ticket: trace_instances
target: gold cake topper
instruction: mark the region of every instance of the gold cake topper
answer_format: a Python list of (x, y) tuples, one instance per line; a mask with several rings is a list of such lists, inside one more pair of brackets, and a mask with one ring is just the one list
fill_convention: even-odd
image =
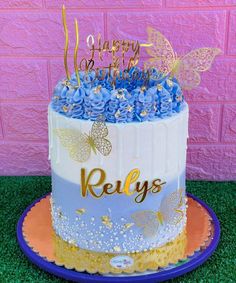
[(193, 88), (199, 85), (201, 79), (200, 76), (200, 72), (203, 72), (209, 70), (216, 55), (220, 54), (221, 50), (218, 48), (208, 48), (210, 47), (199, 48), (191, 51), (181, 58), (177, 56), (167, 38), (163, 34), (156, 30), (148, 26), (147, 30), (148, 36), (148, 40), (152, 45), (146, 48), (147, 52), (151, 57), (144, 64), (146, 69), (154, 67), (159, 71), (161, 75), (165, 76), (169, 75), (177, 78), (182, 88), (188, 90)]
[[(141, 43), (139, 41), (131, 40), (116, 40), (114, 39), (110, 41), (106, 40), (102, 41), (102, 37), (99, 32), (95, 41), (95, 35), (89, 34), (87, 37), (86, 42), (90, 52), (90, 57), (89, 59), (82, 57), (78, 65), (79, 31), (78, 22), (75, 18), (75, 31), (76, 39), (74, 51), (74, 69), (77, 81), (78, 87), (80, 86), (79, 70), (81, 70), (87, 73), (94, 70), (97, 78), (99, 75), (101, 80), (108, 74), (112, 81), (111, 82), (115, 88), (116, 79), (122, 72), (122, 79), (127, 79), (127, 71), (138, 64), (140, 57), (140, 48), (143, 46), (151, 57), (144, 62), (144, 80), (149, 80), (151, 75), (149, 71), (151, 68), (155, 68), (159, 73), (159, 79), (167, 76), (172, 77), (176, 77), (180, 84), (182, 89), (189, 90), (199, 85), (201, 78), (199, 73), (209, 70), (216, 55), (220, 54), (221, 50), (218, 48), (212, 48), (208, 47), (200, 48), (191, 51), (182, 57), (179, 57), (173, 49), (171, 44), (165, 36), (160, 32), (150, 27), (147, 28), (148, 38), (147, 42)], [(68, 83), (70, 79), (70, 74), (67, 61), (69, 41), (65, 7), (63, 4), (62, 11), (62, 16), (65, 36), (64, 57), (64, 65)], [(110, 54), (112, 59), (110, 64), (99, 68), (95, 66), (95, 53), (97, 53), (100, 61), (104, 60), (104, 54)], [(130, 57), (126, 58), (127, 54), (131, 54), (129, 52), (133, 53)], [(102, 71), (102, 78), (101, 75), (101, 69)]]

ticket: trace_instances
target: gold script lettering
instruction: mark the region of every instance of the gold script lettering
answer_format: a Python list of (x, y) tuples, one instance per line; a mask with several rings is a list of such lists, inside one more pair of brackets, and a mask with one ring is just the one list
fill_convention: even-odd
[[(94, 168), (89, 174), (87, 178), (86, 177), (86, 173), (84, 168), (82, 168), (81, 171), (81, 192), (83, 197), (85, 197), (88, 189), (92, 196), (96, 197), (94, 198), (100, 198), (103, 194), (103, 190), (102, 193), (100, 195), (96, 195), (94, 191), (94, 187), (98, 187), (102, 185), (104, 182), (106, 178), (106, 174), (105, 171), (99, 168)], [(90, 184), (90, 181), (94, 174), (98, 172), (100, 172), (100, 177), (98, 181), (94, 184)]]
[(130, 185), (136, 181), (139, 177), (140, 173), (139, 169), (133, 169), (127, 176), (125, 182), (123, 192), (127, 195), (129, 196), (133, 194), (135, 191), (130, 192)]

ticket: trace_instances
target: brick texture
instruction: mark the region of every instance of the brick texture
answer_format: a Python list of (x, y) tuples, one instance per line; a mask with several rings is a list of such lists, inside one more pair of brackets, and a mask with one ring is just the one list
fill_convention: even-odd
[(0, 171), (2, 175), (45, 175), (49, 174), (49, 170), (48, 153), (48, 148), (47, 144), (39, 144), (39, 145), (31, 143), (19, 143), (5, 142), (0, 144)]
[(232, 55), (236, 55), (236, 10), (232, 11), (230, 13), (229, 32), (229, 40), (228, 49), (228, 53)]
[(140, 12), (108, 13), (108, 32), (109, 38), (127, 38), (131, 39), (136, 38), (141, 41), (143, 41), (147, 38), (145, 26), (151, 26), (161, 31), (173, 44), (173, 46), (179, 55), (183, 55), (194, 48), (200, 47), (211, 46), (218, 47), (223, 49), (224, 45), (225, 29), (225, 11), (202, 11), (200, 12), (184, 11), (178, 12)]
[(236, 0), (166, 0), (167, 4), (167, 7), (205, 7), (222, 6), (231, 6), (236, 5)]
[(33, 141), (36, 140), (43, 141), (47, 140), (47, 106), (45, 105), (33, 104), (35, 105), (11, 104), (2, 104), (2, 110), (4, 130), (5, 137), (10, 140), (25, 140), (25, 141), (29, 140)]
[[(54, 56), (63, 54), (64, 39), (63, 30), (61, 22), (61, 12), (49, 13), (22, 13), (0, 13), (0, 27), (1, 25), (0, 34), (0, 55), (8, 55), (12, 54), (19, 55), (34, 55), (38, 56), (43, 55)], [(80, 28), (80, 35), (83, 39), (90, 34), (96, 34), (99, 32), (103, 34), (103, 13), (78, 13), (74, 14), (68, 13), (67, 18), (68, 18), (69, 34), (71, 41), (70, 49), (74, 48), (74, 18), (77, 17)], [(81, 40), (81, 44), (80, 48), (84, 49), (86, 45), (86, 40)]]
[(0, 115), (0, 140), (4, 139), (3, 138), (2, 124), (1, 117), (1, 112)]
[(216, 180), (220, 181), (227, 180), (235, 180), (236, 172), (236, 146), (220, 145), (219, 146), (215, 145), (209, 145), (205, 146), (199, 145), (193, 145), (188, 147), (188, 151), (187, 174), (187, 178), (192, 179), (198, 180), (202, 179), (209, 180)]
[(133, 8), (154, 7), (161, 7), (162, 1), (163, 0), (128, 0), (130, 1), (124, 0), (89, 0), (91, 1), (83, 0), (79, 0), (81, 1), (75, 0), (46, 0), (46, 5), (47, 7), (60, 8), (64, 3), (66, 7), (75, 8), (101, 8), (99, 9), (106, 8), (118, 8), (120, 9)]
[(49, 95), (48, 92), (47, 64), (47, 60), (38, 60), (34, 59), (28, 60), (14, 60), (12, 59), (8, 60), (4, 59), (0, 61), (0, 74), (1, 72), (0, 81), (0, 87), (1, 99), (8, 100), (31, 100), (35, 101), (42, 100), (48, 100)]
[(236, 105), (225, 105), (224, 107), (223, 116), (222, 135), (222, 141), (225, 142), (232, 142), (236, 141)]
[(217, 142), (218, 140), (219, 117), (220, 112), (220, 108), (219, 106), (209, 105), (191, 105), (193, 104), (189, 105), (191, 116), (190, 114), (189, 127), (189, 132), (190, 136), (189, 140), (191, 143), (198, 142)]
[[(177, 54), (183, 55), (195, 48), (208, 46), (221, 48), (222, 54), (218, 56), (209, 72), (201, 73), (201, 85), (195, 89), (184, 94), (190, 106), (189, 145), (187, 163), (187, 175), (189, 179), (228, 180), (236, 180), (236, 4), (236, 0), (203, 0), (199, 1), (189, 0), (88, 0), (8, 0), (0, 2), (0, 157), (0, 175), (44, 175), (50, 173), (47, 157), (47, 107), (53, 88), (57, 81), (65, 76), (63, 64), (63, 51), (64, 41), (63, 28), (61, 22), (61, 7), (64, 3), (67, 8), (67, 19), (70, 36), (69, 51), (69, 68), (73, 71), (74, 25), (74, 18), (78, 17), (80, 33), (80, 40), (79, 59), (88, 55), (86, 44), (86, 35), (100, 33), (104, 39), (136, 39), (143, 43), (147, 41), (146, 27), (151, 26), (161, 31), (171, 42)], [(140, 64), (147, 59), (147, 52), (142, 48)], [(97, 62), (97, 66), (102, 63)]]
[(0, 8), (14, 8), (18, 9), (27, 8), (39, 8), (43, 6), (43, 0), (2, 0), (0, 3)]

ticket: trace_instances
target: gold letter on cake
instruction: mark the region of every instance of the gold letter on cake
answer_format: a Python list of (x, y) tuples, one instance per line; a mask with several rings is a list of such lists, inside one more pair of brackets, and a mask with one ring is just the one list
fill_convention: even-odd
[(140, 176), (140, 172), (139, 169), (133, 169), (127, 176), (125, 182), (123, 192), (127, 195), (129, 196), (133, 194), (134, 193), (134, 189), (131, 193), (129, 189), (130, 189), (130, 185), (136, 181), (139, 177)]

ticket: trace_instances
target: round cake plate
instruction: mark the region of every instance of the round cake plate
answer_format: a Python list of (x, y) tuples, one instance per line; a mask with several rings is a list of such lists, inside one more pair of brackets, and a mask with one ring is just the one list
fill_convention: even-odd
[(120, 282), (118, 283), (127, 282), (137, 283), (154, 282), (160, 282), (180, 276), (195, 269), (209, 258), (217, 247), (220, 237), (220, 226), (219, 221), (212, 209), (201, 200), (191, 194), (187, 194), (187, 196), (198, 202), (201, 206), (205, 208), (212, 220), (212, 234), (206, 247), (197, 252), (187, 260), (175, 265), (171, 265), (165, 268), (160, 269), (156, 271), (141, 273), (136, 273), (133, 275), (108, 275), (110, 276), (95, 274), (89, 274), (86, 272), (81, 272), (61, 266), (56, 265), (55, 263), (51, 262), (37, 254), (26, 242), (23, 233), (23, 226), (24, 220), (28, 213), (34, 205), (42, 200), (46, 195), (36, 200), (24, 211), (19, 220), (17, 226), (17, 236), (18, 242), (22, 250), (31, 262), (35, 264), (45, 271), (67, 280), (78, 282), (83, 282), (87, 283), (92, 282)]

